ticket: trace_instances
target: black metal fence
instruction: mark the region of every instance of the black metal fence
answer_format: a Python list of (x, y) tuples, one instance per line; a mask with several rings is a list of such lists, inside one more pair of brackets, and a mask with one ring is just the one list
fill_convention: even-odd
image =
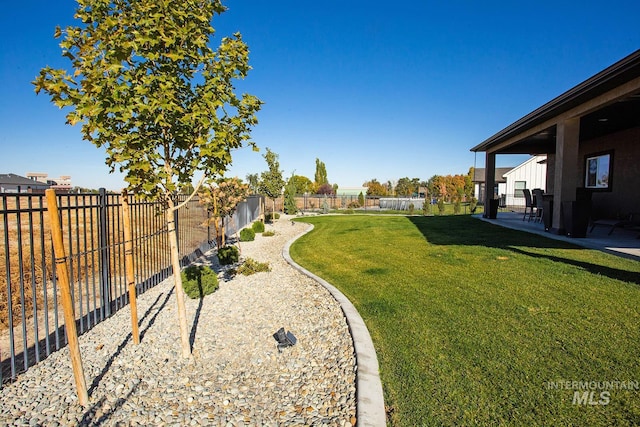
[[(46, 199), (43, 194), (0, 193), (0, 306), (0, 383), (12, 379), (53, 352), (66, 345), (62, 310), (58, 303), (58, 288), (53, 261), (53, 252), (47, 215)], [(82, 334), (126, 305), (128, 300), (125, 272), (124, 241), (121, 208), (121, 195), (100, 190), (98, 194), (61, 194), (57, 196), (69, 266), (70, 282), (78, 332)], [(159, 203), (136, 200), (130, 196), (129, 200), (134, 244), (134, 270), (138, 293), (142, 293), (172, 275), (167, 231), (164, 211)], [(179, 251), (183, 266), (215, 244), (215, 230), (208, 226), (208, 210), (194, 198), (175, 213)], [(260, 197), (252, 197), (239, 205), (232, 221), (234, 228), (240, 229), (260, 216)], [(177, 202), (185, 200), (186, 196), (179, 196)]]

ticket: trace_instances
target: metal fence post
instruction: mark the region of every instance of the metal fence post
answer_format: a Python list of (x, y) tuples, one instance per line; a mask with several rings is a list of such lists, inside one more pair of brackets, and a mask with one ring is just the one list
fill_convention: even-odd
[(111, 316), (111, 285), (110, 262), (108, 226), (107, 218), (108, 214), (107, 209), (107, 196), (105, 188), (100, 188), (98, 199), (98, 231), (99, 253), (99, 258), (101, 302), (102, 317), (105, 318)]
[[(177, 209), (173, 211), (174, 217), (174, 221), (177, 239), (177, 248), (179, 255), (181, 246), (180, 241), (181, 234), (180, 234), (178, 209)], [(177, 204), (181, 202), (178, 200), (176, 200)]]

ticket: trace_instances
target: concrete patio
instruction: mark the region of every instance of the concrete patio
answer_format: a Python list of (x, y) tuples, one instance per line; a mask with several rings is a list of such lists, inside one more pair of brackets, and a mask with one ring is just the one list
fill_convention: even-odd
[(483, 218), (482, 214), (474, 216), (480, 219), (500, 226), (541, 235), (553, 239), (569, 242), (587, 248), (594, 249), (640, 261), (640, 232), (622, 228), (617, 228), (609, 235), (610, 228), (602, 226), (595, 227), (592, 233), (590, 226), (585, 238), (574, 238), (545, 231), (543, 223), (525, 220), (523, 222), (523, 213), (510, 210), (499, 210), (496, 219)]

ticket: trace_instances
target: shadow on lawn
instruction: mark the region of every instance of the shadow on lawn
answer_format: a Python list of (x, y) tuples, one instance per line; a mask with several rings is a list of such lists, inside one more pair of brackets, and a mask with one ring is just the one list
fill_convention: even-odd
[(536, 253), (522, 248), (576, 249), (589, 250), (580, 246), (562, 241), (547, 238), (530, 233), (509, 229), (477, 220), (467, 216), (444, 216), (442, 217), (408, 217), (429, 243), (436, 245), (467, 245), (482, 246), (507, 250), (523, 255), (564, 263), (581, 268), (593, 274), (597, 274), (614, 279), (634, 283), (640, 285), (640, 273), (632, 271), (619, 269), (584, 261), (559, 256)]

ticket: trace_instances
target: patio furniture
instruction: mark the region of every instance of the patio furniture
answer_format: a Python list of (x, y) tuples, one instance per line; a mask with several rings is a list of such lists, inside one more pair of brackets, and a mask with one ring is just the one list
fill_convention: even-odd
[(542, 216), (544, 211), (543, 196), (543, 191), (540, 189), (533, 189), (532, 192), (533, 199), (533, 203), (535, 210), (535, 222), (542, 221)]
[(523, 189), (523, 193), (525, 198), (525, 209), (523, 217), (523, 222), (527, 216), (527, 210), (529, 210), (529, 220), (530, 222), (532, 215), (533, 217), (533, 210), (535, 206), (534, 207), (531, 191), (527, 188)]

